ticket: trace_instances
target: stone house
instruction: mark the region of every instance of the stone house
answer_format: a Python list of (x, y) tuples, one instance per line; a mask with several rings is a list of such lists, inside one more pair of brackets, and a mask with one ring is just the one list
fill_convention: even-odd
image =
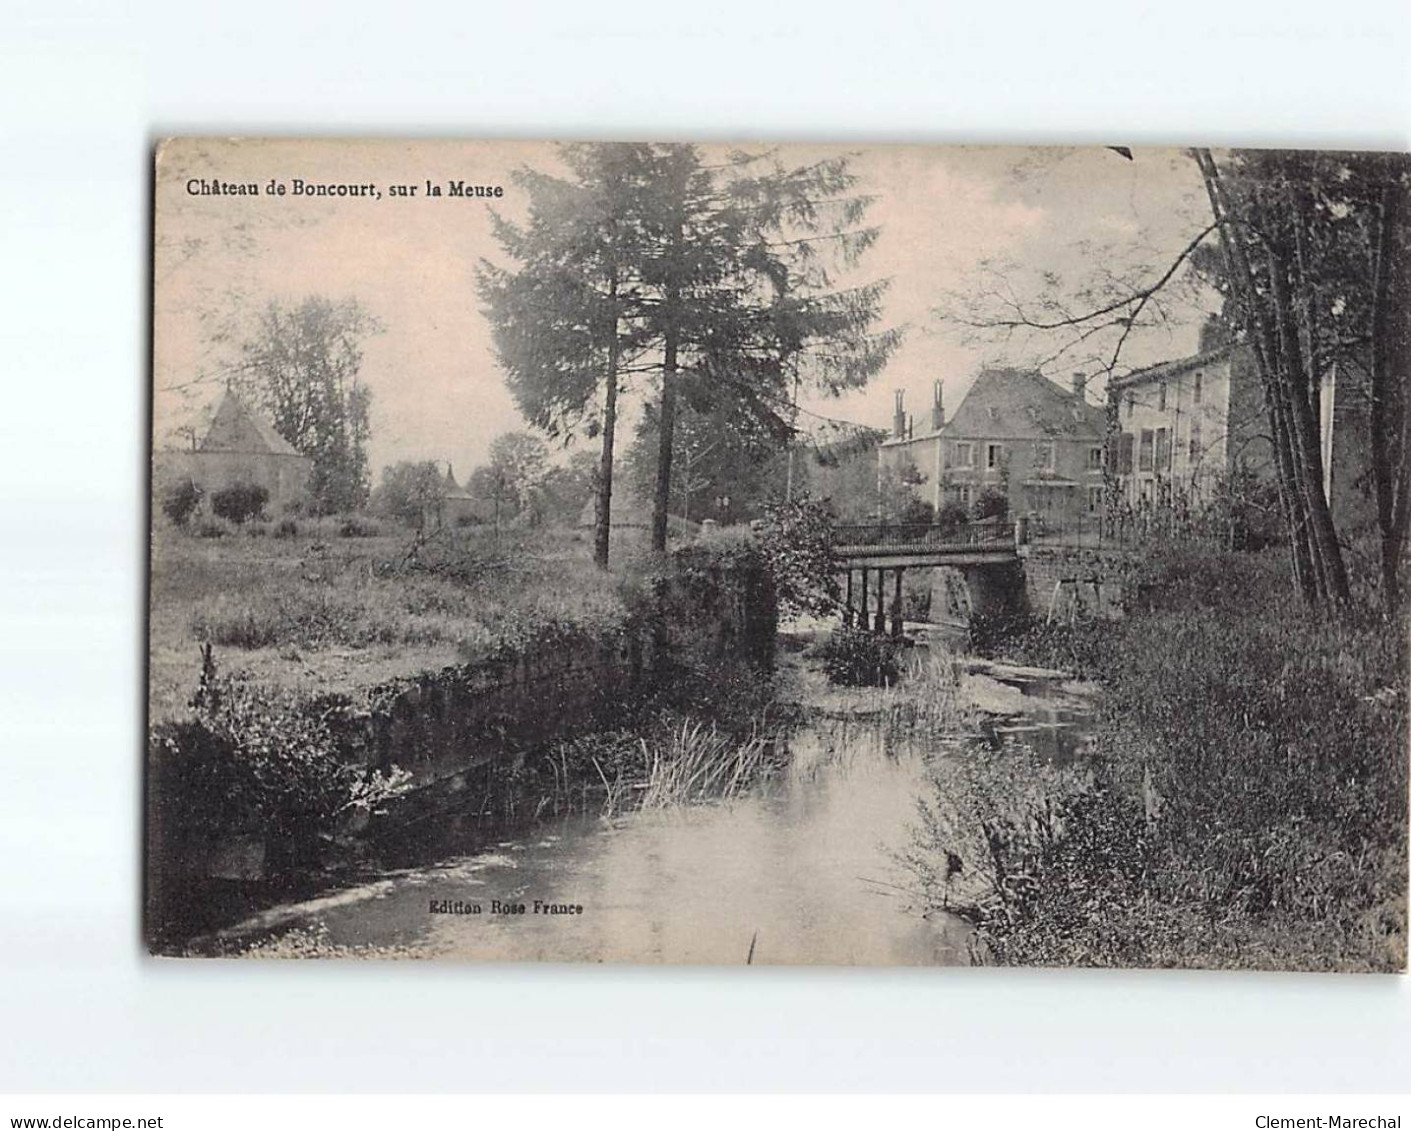
[[(1109, 396), (1115, 403), (1116, 427), (1110, 451), (1121, 503), (1134, 510), (1172, 506), (1198, 510), (1212, 501), (1219, 481), (1240, 472), (1271, 481), (1276, 472), (1263, 385), (1249, 345), (1224, 341), (1214, 321), (1204, 326), (1197, 354), (1139, 370), (1109, 383)], [(1364, 478), (1368, 440), (1367, 377), (1359, 365), (1331, 366), (1321, 378), (1317, 405), (1326, 491), (1338, 524), (1361, 525), (1367, 508)]]
[(937, 510), (949, 502), (970, 508), (988, 488), (1006, 495), (1011, 515), (1029, 517), (1046, 526), (1069, 526), (1087, 515), (1099, 515), (1102, 504), (1102, 460), (1105, 413), (1085, 399), (1085, 381), (1078, 376), (1067, 390), (1037, 372), (1007, 368), (983, 369), (950, 421), (945, 416), (940, 383), (935, 384), (929, 432), (918, 437), (904, 414), (902, 396), (898, 393), (892, 436), (879, 447), (879, 470), (910, 474), (920, 481), (921, 494)]
[(159, 452), (154, 461), (154, 481), (158, 489), (187, 478), (199, 488), (206, 500), (224, 488), (239, 484), (263, 486), (268, 493), (267, 511), (273, 514), (306, 507), (313, 460), (297, 451), (229, 388), (224, 393), (204, 438), (190, 451)]

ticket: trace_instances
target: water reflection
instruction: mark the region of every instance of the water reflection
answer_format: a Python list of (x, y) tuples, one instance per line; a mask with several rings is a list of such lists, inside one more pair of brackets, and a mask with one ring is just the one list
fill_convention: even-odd
[[(419, 956), (523, 961), (803, 964), (952, 964), (966, 962), (967, 926), (955, 918), (917, 914), (893, 854), (905, 847), (925, 783), (925, 754), (913, 742), (893, 742), (874, 725), (830, 718), (793, 735), (786, 767), (742, 798), (726, 803), (633, 814), (610, 821), (580, 817), (547, 825), (536, 834), (432, 867), (406, 870), (322, 900), (268, 910), (235, 929), (243, 937), (317, 926), (330, 947), (376, 948)], [(534, 903), (582, 908), (581, 914), (535, 913)], [(523, 913), (494, 910), (522, 906)]]
[(970, 927), (947, 913), (920, 914), (911, 876), (896, 861), (910, 844), (919, 801), (936, 789), (926, 763), (977, 739), (995, 749), (1020, 741), (1060, 765), (1078, 756), (1085, 740), (1083, 705), (1049, 679), (991, 665), (965, 675), (961, 694), (985, 706), (978, 739), (895, 730), (879, 714), (822, 715), (792, 733), (781, 767), (736, 800), (602, 818), (579, 815), (546, 822), (535, 832), (485, 848), (483, 825), (453, 821), (441, 827), (437, 863), (384, 873), (373, 882), (259, 913), (223, 935), (216, 948), (314, 933), (317, 952), (508, 961), (920, 965), (966, 963)]

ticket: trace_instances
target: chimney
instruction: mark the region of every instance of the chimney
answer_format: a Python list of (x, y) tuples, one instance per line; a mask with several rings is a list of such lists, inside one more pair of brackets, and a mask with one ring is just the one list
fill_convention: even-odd
[(932, 432), (940, 432), (945, 425), (945, 414), (943, 402), (943, 392), (941, 380), (935, 380), (933, 388), (932, 423)]
[(893, 439), (900, 440), (905, 438), (906, 419), (903, 404), (904, 391), (898, 388), (895, 392), (895, 404), (893, 422)]
[(908, 413), (907, 419), (906, 438), (909, 440), (914, 438), (914, 417)]
[(1071, 383), (1072, 391), (1075, 396), (1081, 399), (1085, 399), (1087, 376), (1083, 373), (1079, 371), (1072, 374)]

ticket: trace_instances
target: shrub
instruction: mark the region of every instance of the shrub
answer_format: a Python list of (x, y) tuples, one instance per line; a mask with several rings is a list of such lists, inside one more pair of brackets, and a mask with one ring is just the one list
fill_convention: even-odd
[(296, 537), (300, 531), (297, 522), (292, 518), (287, 517), (280, 520), (274, 529), (274, 537), (278, 539), (286, 539)]
[(212, 496), (212, 509), (214, 514), (238, 526), (262, 514), (269, 498), (268, 490), (258, 484), (236, 483), (217, 491)]
[(1002, 491), (990, 487), (984, 489), (977, 498), (973, 506), (973, 516), (975, 520), (980, 521), (992, 518), (1005, 519), (1009, 513), (1009, 503), (1008, 496)]
[(343, 757), (330, 725), (341, 708), (303, 702), (291, 693), (259, 687), (240, 678), (217, 675), (211, 649), (206, 646), (200, 686), (192, 700), (190, 718), (156, 735), (153, 785), (156, 804), (169, 830), (200, 837), (258, 831), (292, 857), (291, 845), (307, 845), (335, 831), (338, 820), (355, 811), (375, 812), (409, 787), (410, 774), (394, 766), (389, 773), (369, 771)]
[(161, 507), (166, 516), (178, 527), (185, 527), (188, 521), (199, 505), (202, 495), (201, 488), (188, 478), (180, 481), (167, 489), (162, 498)]
[(785, 616), (807, 613), (826, 615), (837, 609), (840, 597), (837, 569), (832, 552), (832, 516), (825, 503), (805, 496), (797, 496), (790, 500), (776, 500), (767, 505), (758, 532), (759, 546), (773, 578), (780, 614)]
[(375, 522), (359, 516), (350, 515), (343, 520), (338, 528), (340, 536), (347, 538), (368, 538), (378, 536), (381, 532), (380, 526)]
[(946, 533), (955, 533), (969, 521), (969, 513), (965, 506), (958, 502), (952, 501), (946, 503), (936, 512), (935, 525)]
[(925, 500), (918, 497), (912, 496), (906, 500), (900, 509), (897, 520), (900, 525), (927, 526), (931, 525), (935, 517), (934, 510), (931, 504)]
[(1293, 594), (1283, 555), (1204, 554), (1183, 549), (1152, 556), (1139, 567), (1144, 609), (1121, 621), (1050, 625), (1028, 622), (999, 643), (1003, 654), (1096, 676), (1105, 690), (1081, 774), (1044, 792), (1019, 814), (1001, 812), (994, 789), (973, 804), (972, 817), (994, 834), (967, 852), (951, 834), (930, 837), (933, 879), (946, 852), (964, 856), (969, 867), (983, 857), (998, 876), (1025, 876), (1022, 886), (999, 883), (970, 907), (994, 960), (1013, 963), (1255, 966), (1320, 969), (1398, 969), (1404, 961), (1406, 940), (1406, 658), (1402, 625), (1335, 623), (1312, 617)]
[(229, 524), (220, 518), (208, 518), (201, 521), (194, 529), (198, 537), (212, 539), (224, 537), (232, 532)]
[(817, 651), (830, 682), (847, 686), (881, 686), (895, 683), (899, 673), (898, 655), (899, 651), (897, 643), (889, 637), (857, 629), (843, 628), (834, 631), (823, 643)]

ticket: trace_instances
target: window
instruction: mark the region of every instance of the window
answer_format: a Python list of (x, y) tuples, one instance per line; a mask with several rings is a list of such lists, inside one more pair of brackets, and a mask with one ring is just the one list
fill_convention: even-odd
[(1143, 429), (1140, 434), (1140, 438), (1138, 450), (1138, 472), (1151, 472), (1154, 468), (1154, 441), (1155, 435), (1152, 429)]
[(1103, 446), (1093, 446), (1088, 449), (1087, 466), (1087, 471), (1101, 471), (1103, 463)]
[(986, 468), (992, 470), (999, 470), (1002, 460), (1002, 445), (997, 443), (991, 443), (986, 445)]
[(974, 455), (973, 444), (969, 442), (956, 442), (953, 446), (953, 465), (959, 467), (972, 468), (974, 464)]
[(1099, 513), (1102, 509), (1103, 489), (1101, 486), (1089, 486), (1087, 489), (1087, 512), (1091, 514)]
[(1053, 441), (1040, 441), (1035, 444), (1034, 457), (1034, 469), (1045, 471), (1053, 471), (1055, 463), (1055, 453)]
[(1154, 470), (1158, 472), (1169, 471), (1171, 464), (1171, 446), (1169, 433), (1166, 428), (1157, 428), (1155, 436), (1155, 453)]
[(1134, 436), (1131, 432), (1125, 432), (1120, 435), (1118, 455), (1118, 474), (1131, 474), (1133, 470)]
[(1165, 381), (1159, 383), (1158, 394), (1158, 410), (1164, 412), (1167, 410), (1167, 385)]
[(1131, 418), (1134, 408), (1135, 402), (1135, 394), (1128, 392), (1126, 399), (1126, 414), (1129, 419)]
[(1193, 420), (1190, 426), (1189, 445), (1189, 460), (1193, 463), (1199, 462), (1202, 455), (1202, 428), (1200, 420)]
[(1197, 405), (1202, 404), (1203, 390), (1203, 371), (1196, 371), (1193, 380), (1193, 403)]

